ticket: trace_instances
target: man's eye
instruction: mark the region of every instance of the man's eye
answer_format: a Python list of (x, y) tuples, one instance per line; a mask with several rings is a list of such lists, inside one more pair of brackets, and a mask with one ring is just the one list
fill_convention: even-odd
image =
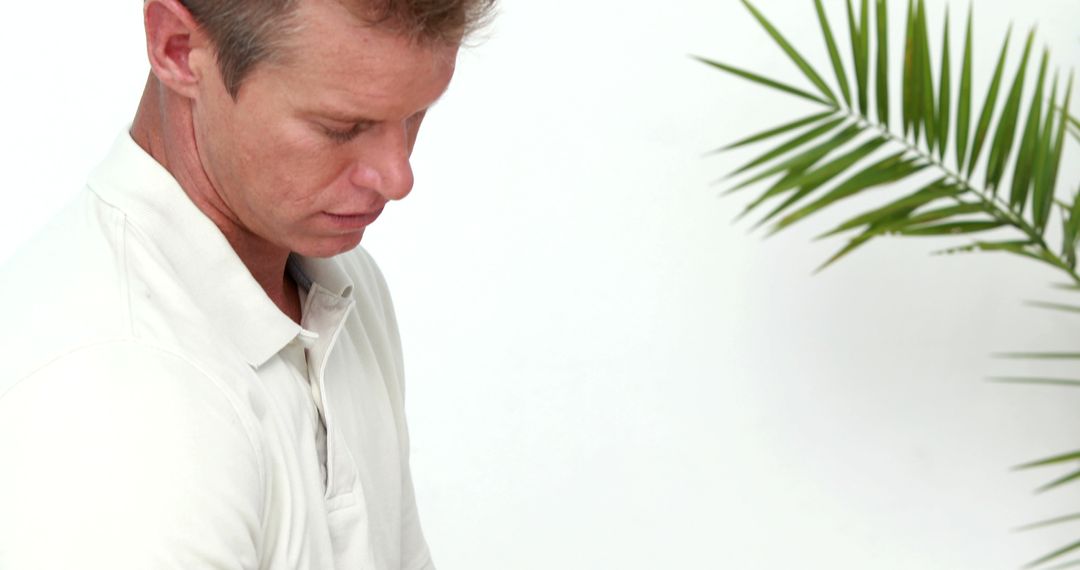
[(335, 129), (326, 126), (322, 126), (322, 129), (326, 135), (332, 140), (343, 143), (353, 139), (367, 128), (369, 124), (363, 123), (357, 123), (347, 130)]

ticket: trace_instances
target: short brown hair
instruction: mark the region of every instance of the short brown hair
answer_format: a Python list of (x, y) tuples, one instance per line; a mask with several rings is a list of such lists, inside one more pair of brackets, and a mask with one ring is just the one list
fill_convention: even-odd
[[(233, 98), (237, 97), (242, 82), (258, 63), (280, 56), (283, 43), (300, 0), (180, 0), (215, 45), (218, 63), (226, 89)], [(337, 0), (372, 24), (387, 24), (418, 42), (458, 42), (485, 22), (496, 0)]]

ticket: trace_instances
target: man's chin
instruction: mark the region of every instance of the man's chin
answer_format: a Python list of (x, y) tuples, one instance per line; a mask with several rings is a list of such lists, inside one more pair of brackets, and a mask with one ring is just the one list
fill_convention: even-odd
[(329, 258), (355, 249), (360, 243), (364, 233), (363, 229), (346, 234), (330, 237), (314, 238), (295, 245), (290, 250), (305, 257), (322, 258)]

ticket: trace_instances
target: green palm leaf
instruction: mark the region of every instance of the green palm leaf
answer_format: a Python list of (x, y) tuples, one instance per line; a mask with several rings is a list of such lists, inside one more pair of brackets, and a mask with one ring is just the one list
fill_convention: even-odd
[[(1035, 491), (1039, 492), (1044, 492), (1061, 486), (1071, 482), (1080, 480), (1080, 470), (1069, 473), (1069, 474), (1054, 480), (1040, 487)], [(1079, 381), (1076, 385), (1080, 385)]]
[(989, 89), (977, 124), (972, 143), (971, 155), (967, 165), (967, 176), (970, 176), (976, 165), (988, 132), (990, 122), (992, 118), (998, 95), (1011, 36), (1011, 26), (1006, 35)]
[(1010, 240), (1002, 242), (977, 242), (959, 247), (951, 247), (938, 252), (939, 255), (966, 254), (976, 252), (1001, 252), (1040, 261), (1046, 261), (1036, 252), (1032, 252), (1032, 247), (1038, 247), (1037, 243), (1026, 240)]
[(914, 160), (902, 158), (906, 151), (902, 151), (881, 160), (853, 176), (812, 203), (781, 219), (774, 227), (774, 232), (785, 228), (831, 204), (864, 190), (900, 180), (919, 171), (927, 165)]
[[(1049, 178), (1050, 169), (1049, 164), (1054, 153), (1053, 123), (1054, 113), (1048, 111), (1035, 148), (1033, 162), (1033, 219), (1036, 228), (1040, 230), (1046, 228), (1054, 198), (1052, 185)], [(1057, 95), (1058, 77), (1056, 72), (1052, 83), (1049, 105), (1052, 109)]]
[(814, 84), (833, 107), (838, 105), (836, 98), (832, 91), (812, 66), (798, 53), (775, 27), (747, 0), (742, 0), (743, 4), (753, 15), (767, 32), (810, 81)]
[(1021, 470), (1077, 461), (1080, 461), (1080, 450), (1077, 450), (1034, 461), (1016, 466), (1014, 469)]
[(1006, 383), (1040, 385), (1048, 385), (1074, 387), (1080, 387), (1080, 380), (1071, 379), (1055, 378), (1027, 377), (995, 377), (990, 379), (995, 382)]
[(869, 46), (870, 36), (870, 26), (869, 21), (870, 9), (868, 0), (861, 0), (860, 11), (859, 38), (859, 49), (858, 53), (863, 79), (860, 84), (859, 97), (860, 111), (864, 116), (869, 115), (870, 111), (868, 102), (869, 96), (869, 72), (870, 50)]
[(906, 30), (902, 74), (902, 117), (903, 133), (905, 137), (910, 132), (914, 132), (912, 138), (917, 142), (920, 132), (921, 118), (919, 114), (921, 103), (917, 96), (918, 90), (917, 81), (922, 77), (918, 67), (922, 61), (917, 51), (918, 47), (916, 32), (916, 10), (914, 0), (908, 0)]
[(1080, 306), (1077, 306), (1059, 303), (1036, 301), (1030, 301), (1025, 304), (1034, 307), (1072, 313), (1080, 313)]
[[(779, 163), (761, 172), (731, 188), (725, 192), (730, 193), (746, 187), (778, 173), (786, 171), (794, 171), (807, 168), (837, 147), (847, 142), (862, 132), (860, 128), (854, 125), (849, 125), (824, 142), (792, 157), (788, 157)], [(812, 137), (808, 137), (809, 133), (800, 136), (784, 145), (787, 146), (791, 143), (797, 142), (796, 148), (834, 130), (836, 125), (829, 124), (830, 129), (814, 129)], [(774, 150), (769, 153), (779, 155)]]
[(717, 61), (699, 56), (691, 56), (699, 61), (715, 68), (729, 73), (750, 81), (787, 93), (798, 96), (823, 105), (833, 105), (830, 102), (815, 95), (782, 82), (772, 79)]
[(802, 146), (834, 130), (844, 122), (844, 118), (840, 117), (828, 121), (804, 132), (784, 142), (776, 147), (744, 164), (732, 172), (728, 177), (735, 176), (770, 161)]
[(1061, 353), (1039, 352), (1032, 353), (1030, 352), (1015, 352), (1013, 353), (1007, 353), (995, 354), (994, 356), (1001, 358), (1016, 359), (1076, 359), (1080, 360), (1080, 353)]
[(911, 236), (937, 236), (960, 235), (981, 232), (1001, 228), (1007, 224), (1001, 221), (956, 221), (935, 225), (906, 228), (899, 231), (900, 235)]
[(957, 197), (961, 191), (954, 187), (944, 184), (945, 179), (941, 178), (915, 192), (888, 204), (852, 218), (842, 223), (834, 229), (819, 236), (815, 239), (827, 237), (864, 226), (879, 224), (901, 212), (905, 212), (905, 216), (916, 209), (937, 200)]
[[(870, 228), (855, 238), (851, 240), (840, 250), (815, 269), (815, 273), (820, 272), (840, 259), (848, 255), (856, 249), (869, 242), (873, 238), (880, 234), (874, 231), (873, 223)], [(899, 217), (904, 215), (904, 212), (897, 212), (894, 216)]]
[(985, 186), (995, 193), (999, 184), (1011, 151), (1014, 141), (1021, 96), (1026, 76), (1027, 66), (1034, 37), (1034, 29), (1028, 35), (1021, 61), (1003, 110), (991, 146), (985, 178)]
[(986, 214), (985, 206), (977, 203), (960, 203), (923, 212), (908, 218), (897, 224), (894, 229), (899, 232), (907, 230), (917, 230), (927, 227), (930, 223), (966, 215), (975, 214)]
[(888, 61), (888, 27), (887, 4), (886, 0), (877, 0), (876, 9), (877, 38), (876, 85), (877, 114), (879, 122), (887, 128), (889, 124), (889, 87), (888, 72), (889, 68)]
[(935, 94), (931, 64), (931, 57), (929, 45), (929, 35), (926, 18), (925, 4), (924, 0), (918, 0), (917, 4), (916, 27), (916, 38), (918, 63), (916, 68), (919, 75), (917, 83), (918, 89), (914, 96), (920, 100), (919, 114), (922, 118), (927, 146), (931, 152), (936, 148), (937, 120), (935, 105)]
[(944, 161), (949, 138), (950, 121), (951, 89), (950, 34), (949, 36), (950, 24), (949, 13), (946, 9), (942, 47), (942, 56), (940, 72), (940, 90), (937, 102), (938, 119), (937, 124), (938, 128), (937, 137), (940, 160)]
[(1010, 197), (1010, 206), (1016, 212), (1022, 214), (1029, 196), (1032, 181), (1033, 165), (1042, 114), (1042, 103), (1045, 80), (1049, 57), (1048, 51), (1044, 51), (1036, 84), (1036, 88), (1029, 107), (1028, 117), (1021, 140), (1021, 144), (1015, 164)]
[(1076, 254), (1077, 242), (1080, 235), (1080, 188), (1073, 196), (1073, 202), (1064, 224), (1063, 237), (1063, 259), (1070, 269), (1075, 269), (1077, 259)]
[(1075, 568), (1080, 565), (1080, 559), (1077, 559), (1059, 564), (1053, 566), (1045, 567), (1045, 570), (1063, 570), (1067, 568)]
[(835, 39), (823, 7), (820, 0), (814, 0), (816, 11), (829, 54), (838, 85), (839, 85), (845, 102), (848, 107), (851, 107), (852, 103), (848, 79), (836, 44)]
[[(1026, 568), (1034, 568), (1043, 564), (1061, 557), (1080, 548), (1080, 541), (1077, 541), (1068, 545), (1045, 556), (1031, 562), (1024, 566)], [(1062, 568), (1065, 566), (1057, 566), (1057, 568)], [(1069, 563), (1069, 565), (1075, 565), (1075, 563)]]
[(956, 171), (962, 171), (964, 166), (970, 129), (972, 70), (972, 36), (973, 12), (970, 3), (965, 36), (965, 43), (957, 105), (956, 150)]
[(1072, 95), (1073, 80), (1073, 76), (1071, 73), (1064, 98), (1064, 103), (1059, 124), (1057, 138), (1054, 148), (1054, 153), (1049, 183), (1050, 192), (1053, 193), (1060, 169), (1061, 159), (1064, 147), (1065, 140), (1064, 140)]
[(1018, 531), (1024, 531), (1047, 527), (1063, 523), (1080, 520), (1080, 513), (1075, 513), (1077, 514), (1068, 515), (1040, 521), (1022, 526), (1015, 529)]
[(867, 115), (868, 95), (868, 64), (869, 60), (868, 37), (868, 0), (861, 0), (861, 7), (862, 11), (859, 17), (859, 23), (856, 23), (856, 16), (851, 0), (847, 0), (847, 17), (857, 86), (859, 110), (863, 115)]
[(816, 181), (822, 178), (822, 172), (827, 173), (828, 169), (807, 173), (812, 167), (825, 157), (856, 137), (862, 131), (857, 127), (853, 126), (848, 128), (821, 144), (797, 156), (793, 157), (763, 173), (757, 176), (774, 174), (778, 172), (785, 172), (782, 178), (776, 182), (755, 200), (747, 205), (740, 217), (745, 215), (765, 201), (806, 184), (815, 183), (814, 189), (826, 180)]
[(796, 120), (742, 139), (710, 152), (711, 154), (736, 148), (762, 141), (799, 128), (805, 126), (820, 122), (827, 118), (833, 117), (835, 111), (827, 111)]
[(787, 209), (792, 205), (837, 176), (885, 144), (888, 140), (879, 136), (865, 142), (858, 147), (827, 163), (811, 171), (801, 175), (787, 182), (787, 188), (798, 188), (792, 195), (763, 218), (757, 225), (761, 225)]

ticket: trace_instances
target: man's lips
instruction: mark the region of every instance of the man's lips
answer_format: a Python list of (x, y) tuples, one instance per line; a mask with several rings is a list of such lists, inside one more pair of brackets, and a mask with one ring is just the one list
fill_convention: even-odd
[(381, 207), (376, 210), (369, 212), (343, 212), (339, 213), (331, 212), (323, 212), (324, 216), (328, 219), (335, 225), (339, 227), (355, 229), (363, 228), (372, 223), (378, 218), (384, 208)]

